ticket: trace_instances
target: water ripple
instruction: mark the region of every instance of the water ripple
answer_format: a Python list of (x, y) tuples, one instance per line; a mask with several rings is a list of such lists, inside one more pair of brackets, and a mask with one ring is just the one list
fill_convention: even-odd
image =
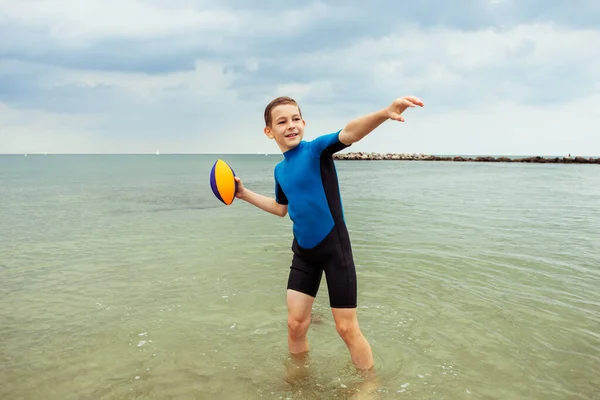
[[(325, 280), (315, 303), (309, 337), (312, 349), (307, 380), (291, 385), (285, 380), (288, 372), (285, 291), (291, 258), (291, 223), (238, 201), (226, 208), (211, 193), (205, 177), (214, 160), (212, 156), (162, 157), (31, 158), (3, 171), (0, 236), (1, 350), (4, 377), (1, 398), (236, 398), (350, 398), (361, 386), (329, 310)], [(350, 230), (359, 280), (359, 321), (374, 351), (381, 398), (498, 398), (509, 399), (594, 398), (600, 386), (600, 291), (600, 210), (600, 176), (595, 169), (575, 166), (455, 164), (449, 163), (338, 163), (346, 219)], [(246, 185), (261, 193), (272, 195), (272, 158), (231, 156)]]

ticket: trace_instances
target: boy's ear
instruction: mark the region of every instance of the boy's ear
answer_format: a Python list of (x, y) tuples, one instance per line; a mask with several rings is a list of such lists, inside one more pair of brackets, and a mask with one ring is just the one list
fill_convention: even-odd
[(268, 138), (273, 139), (273, 135), (271, 130), (268, 126), (264, 128), (264, 132), (265, 134)]

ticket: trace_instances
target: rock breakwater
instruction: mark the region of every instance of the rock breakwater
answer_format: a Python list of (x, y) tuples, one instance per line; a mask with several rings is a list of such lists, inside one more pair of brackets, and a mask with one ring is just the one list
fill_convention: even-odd
[(412, 153), (383, 153), (361, 152), (351, 152), (349, 153), (336, 153), (333, 159), (340, 160), (392, 160), (415, 161), (442, 161), (465, 162), (494, 162), (545, 163), (568, 164), (600, 164), (600, 158), (570, 157), (542, 157), (538, 156), (526, 157), (502, 157), (481, 156), (475, 157), (453, 156), (440, 156)]

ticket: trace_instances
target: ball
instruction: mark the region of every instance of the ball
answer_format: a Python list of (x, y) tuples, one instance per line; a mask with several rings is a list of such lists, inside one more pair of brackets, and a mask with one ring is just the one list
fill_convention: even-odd
[(212, 191), (217, 198), (226, 205), (230, 205), (234, 201), (237, 188), (237, 183), (234, 178), (236, 176), (233, 170), (225, 161), (218, 159), (213, 166), (210, 173), (210, 183)]

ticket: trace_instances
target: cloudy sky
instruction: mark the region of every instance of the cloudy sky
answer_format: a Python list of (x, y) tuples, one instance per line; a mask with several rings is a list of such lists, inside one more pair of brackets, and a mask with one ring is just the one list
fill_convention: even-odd
[(306, 139), (342, 128), (351, 118), (385, 107), (396, 97), (410, 94), (420, 97), (427, 105), (422, 109), (407, 110), (405, 123), (389, 121), (351, 149), (356, 151), (417, 152), (436, 154), (479, 154), (600, 155), (600, 2), (596, 0), (455, 0), (451, 1), (333, 0), (327, 1), (221, 0), (0, 0), (0, 153), (139, 153), (160, 151), (164, 153), (275, 153), (279, 148), (262, 134), (264, 105), (276, 95), (290, 95), (299, 101), (307, 123)]

